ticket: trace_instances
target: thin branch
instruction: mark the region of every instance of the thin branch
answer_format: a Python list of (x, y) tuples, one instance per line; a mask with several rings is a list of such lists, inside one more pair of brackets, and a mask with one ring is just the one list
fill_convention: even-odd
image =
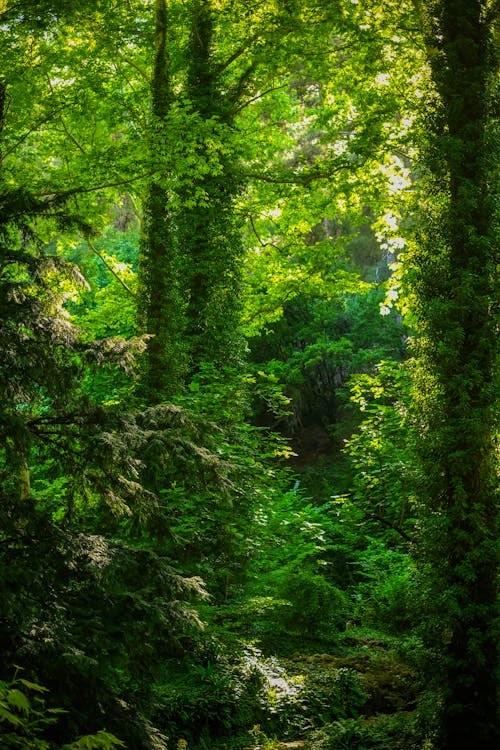
[(351, 496), (350, 500), (366, 517), (379, 522), (385, 526), (391, 529), (397, 533), (408, 542), (410, 543), (413, 541), (412, 537), (403, 530), (389, 521), (383, 516), (379, 515), (379, 514), (368, 511), (355, 501), (354, 501)]
[(64, 130), (69, 139), (75, 144), (82, 154), (86, 155), (87, 152), (84, 148), (69, 130), (62, 115), (61, 114), (60, 120)]
[(241, 111), (255, 101), (261, 99), (268, 94), (273, 92), (287, 88), (289, 84), (287, 83), (282, 85), (272, 87), (264, 91), (259, 93), (242, 104), (231, 112), (231, 116), (233, 116)]
[[(68, 137), (77, 147), (85, 156), (86, 152), (83, 147), (73, 135), (70, 131), (65, 122), (63, 115), (61, 114), (59, 119), (60, 119), (62, 125), (65, 132)], [(49, 88), (52, 95), (54, 95), (54, 89), (48, 73), (46, 76)]]
[(161, 169), (154, 169), (142, 174), (127, 178), (126, 178), (112, 182), (96, 185), (89, 187), (78, 186), (71, 189), (60, 191), (48, 191), (36, 193), (35, 196), (45, 197), (52, 196), (70, 197), (76, 194), (84, 194), (98, 191), (99, 190), (116, 187), (127, 184), (130, 184), (148, 177), (150, 177), (161, 172)]
[(47, 116), (40, 120), (24, 134), (13, 143), (4, 153), (4, 158), (8, 156), (14, 152), (31, 134), (37, 131), (39, 127), (57, 116), (62, 110), (66, 109), (66, 105), (64, 105), (47, 114)]
[(142, 218), (142, 212), (139, 208), (135, 199), (133, 195), (127, 192), (126, 196), (129, 200), (131, 204), (132, 208), (132, 211), (139, 223), (141, 222)]
[[(129, 102), (128, 101), (127, 108), (130, 114), (131, 113), (133, 121), (138, 123), (141, 129), (146, 136), (149, 132), (148, 127), (146, 110)], [(127, 76), (123, 71), (121, 75), (134, 93), (137, 91), (134, 81)], [(115, 64), (114, 68), (118, 73), (119, 69), (119, 66)]]
[[(302, 285), (311, 280), (313, 276), (325, 270), (323, 264), (318, 264), (307, 270), (307, 274), (304, 278), (294, 279), (294, 283), (290, 285), (289, 291), (285, 292), (280, 300), (273, 304), (265, 307), (261, 307), (248, 316), (242, 321), (244, 325), (252, 322), (261, 316), (269, 313), (273, 313), (282, 308), (291, 300), (300, 294)], [(261, 243), (263, 247), (270, 246), (280, 250), (279, 247), (271, 243)], [(286, 249), (295, 246), (289, 244)]]
[(115, 55), (121, 59), (137, 71), (142, 78), (147, 82), (150, 83), (150, 78), (146, 72), (138, 65), (120, 52), (120, 51), (115, 49)]
[(28, 428), (34, 428), (38, 425), (76, 425), (78, 420), (84, 416), (86, 417), (89, 415), (84, 415), (83, 412), (74, 411), (69, 413), (56, 415), (50, 415), (46, 414), (37, 416), (27, 420), (26, 424)]
[(250, 221), (252, 228), (253, 232), (255, 235), (258, 241), (262, 247), (266, 247), (266, 243), (262, 240), (255, 226), (254, 218), (251, 214), (250, 217)]
[(246, 179), (252, 179), (273, 184), (299, 184), (306, 185), (317, 180), (328, 179), (337, 173), (346, 169), (355, 169), (363, 165), (344, 162), (326, 171), (311, 171), (303, 174), (297, 173), (290, 173), (286, 175), (275, 177), (265, 173), (243, 172), (242, 177)]
[(256, 33), (246, 41), (246, 42), (236, 49), (234, 53), (225, 61), (216, 67), (215, 72), (216, 75), (219, 75), (223, 72), (234, 62), (251, 47), (252, 44), (259, 38), (260, 34)]
[(95, 246), (87, 236), (86, 241), (89, 247), (102, 262), (105, 266), (127, 292), (135, 299), (135, 294), (126, 283), (116, 272), (111, 265), (107, 262), (105, 258)]
[(274, 313), (282, 308), (292, 299), (293, 299), (291, 290), (285, 294), (281, 300), (272, 305), (266, 307), (262, 307), (255, 311), (250, 315), (248, 317), (244, 317), (242, 321), (243, 326), (250, 324), (261, 316), (268, 314)]

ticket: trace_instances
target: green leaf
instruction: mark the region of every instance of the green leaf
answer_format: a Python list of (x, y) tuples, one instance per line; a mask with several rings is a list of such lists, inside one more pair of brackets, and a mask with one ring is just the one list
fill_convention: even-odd
[(31, 690), (38, 692), (48, 692), (48, 689), (35, 683), (29, 681), (23, 678), (18, 678), (17, 682), (21, 683), (23, 685)]
[(94, 735), (87, 735), (78, 739), (74, 742), (63, 746), (62, 750), (113, 750), (113, 748), (125, 747), (124, 743), (113, 735), (103, 730)]
[(30, 700), (18, 689), (15, 688), (8, 691), (6, 697), (7, 702), (12, 706), (13, 706), (26, 715), (28, 715), (31, 708)]
[(15, 726), (22, 727), (23, 723), (21, 719), (17, 716), (8, 710), (2, 702), (0, 705), (0, 722), (6, 721)]

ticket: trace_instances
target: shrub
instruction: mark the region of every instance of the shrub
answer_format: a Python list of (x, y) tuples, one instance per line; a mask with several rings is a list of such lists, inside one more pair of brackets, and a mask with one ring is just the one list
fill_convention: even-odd
[(317, 565), (287, 566), (277, 571), (275, 577), (277, 588), (277, 594), (280, 599), (285, 600), (285, 604), (277, 611), (278, 619), (290, 631), (300, 630), (311, 636), (320, 638), (343, 628), (349, 615), (349, 601), (346, 595), (318, 571)]

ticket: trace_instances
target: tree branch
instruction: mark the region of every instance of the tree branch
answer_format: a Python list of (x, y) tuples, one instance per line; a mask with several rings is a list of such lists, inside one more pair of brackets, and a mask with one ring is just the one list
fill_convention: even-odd
[(225, 61), (215, 68), (215, 75), (219, 75), (223, 72), (234, 62), (251, 47), (252, 44), (261, 36), (257, 33), (251, 37), (243, 44), (238, 47), (230, 57)]
[(104, 265), (116, 279), (125, 290), (135, 299), (135, 294), (126, 283), (127, 282), (123, 281), (113, 268), (106, 260), (105, 258), (95, 246), (87, 236), (86, 240), (87, 244), (94, 253), (101, 261)]
[(264, 242), (261, 238), (255, 226), (254, 216), (250, 215), (250, 221), (253, 232), (257, 239), (261, 247), (266, 247), (267, 243)]
[(115, 53), (117, 57), (118, 57), (130, 66), (135, 69), (144, 80), (149, 84), (151, 83), (150, 78), (144, 70), (138, 65), (120, 52), (119, 50), (115, 49)]
[(32, 133), (36, 132), (39, 127), (57, 116), (62, 110), (66, 109), (66, 104), (51, 112), (45, 117), (40, 120), (31, 128), (24, 134), (11, 146), (4, 152), (4, 158), (8, 156), (16, 150), (18, 146), (22, 144)]
[(302, 173), (291, 172), (289, 173), (284, 173), (280, 176), (273, 176), (265, 173), (251, 172), (242, 172), (241, 176), (248, 180), (252, 179), (273, 184), (301, 184), (305, 185), (318, 180), (328, 179), (337, 173), (346, 169), (354, 170), (364, 165), (364, 161), (356, 164), (345, 162), (339, 164), (327, 170), (310, 171)]
[(231, 117), (237, 114), (252, 103), (257, 100), (261, 99), (266, 95), (274, 91), (281, 90), (287, 88), (289, 84), (288, 83), (281, 85), (272, 87), (264, 91), (259, 93), (242, 104), (231, 112)]
[[(79, 142), (73, 135), (70, 131), (65, 122), (63, 115), (61, 114), (59, 119), (60, 119), (62, 125), (65, 132), (68, 137), (77, 147), (85, 156), (86, 152), (84, 148)], [(49, 88), (52, 95), (54, 95), (54, 91), (52, 83), (48, 74), (46, 76)]]
[(79, 149), (82, 154), (86, 155), (87, 152), (84, 148), (69, 130), (64, 120), (64, 118), (61, 114), (60, 120), (64, 130), (67, 136), (74, 144)]
[(135, 182), (152, 176), (161, 172), (161, 169), (154, 169), (142, 174), (129, 178), (125, 178), (112, 182), (104, 183), (88, 187), (79, 186), (71, 189), (61, 191), (49, 190), (34, 194), (37, 196), (43, 197), (54, 196), (64, 197), (65, 196), (70, 197), (77, 194), (84, 194), (98, 191), (99, 190), (116, 187), (123, 185), (130, 184)]
[(366, 517), (376, 521), (393, 530), (408, 542), (410, 543), (413, 541), (412, 537), (403, 530), (389, 521), (383, 516), (379, 515), (379, 514), (368, 511), (364, 508), (351, 497), (350, 500), (363, 514)]
[[(257, 66), (257, 63), (253, 62), (252, 64), (247, 67), (245, 71), (243, 71), (236, 84), (231, 91), (228, 92), (227, 101), (236, 103), (240, 98), (244, 92), (246, 85)], [(233, 114), (231, 112), (231, 117)]]

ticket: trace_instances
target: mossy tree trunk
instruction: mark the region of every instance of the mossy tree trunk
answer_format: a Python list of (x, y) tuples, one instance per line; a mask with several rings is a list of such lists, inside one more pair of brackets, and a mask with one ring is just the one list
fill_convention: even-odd
[[(240, 227), (234, 213), (234, 201), (239, 189), (236, 173), (237, 159), (231, 144), (234, 139), (231, 110), (235, 107), (234, 98), (220, 87), (219, 79), (224, 67), (214, 61), (213, 38), (214, 13), (209, 0), (195, 0), (188, 8), (191, 27), (184, 55), (184, 94), (188, 103), (193, 131), (188, 134), (178, 133), (180, 142), (186, 137), (186, 149), (195, 137), (196, 154), (200, 164), (191, 173), (183, 174), (183, 164), (174, 164), (172, 168), (182, 173), (178, 184), (170, 190), (165, 187), (165, 179), (153, 178), (145, 204), (139, 280), (139, 329), (151, 335), (142, 384), (152, 400), (172, 397), (183, 385), (187, 376), (196, 372), (202, 362), (221, 367), (236, 367), (241, 363), (243, 344), (239, 334), (241, 261), (243, 252)], [(156, 0), (155, 55), (152, 85), (152, 158), (161, 163), (166, 152), (165, 171), (171, 169), (165, 138), (172, 138), (172, 89), (169, 70), (167, 27), (167, 6), (165, 0)]]
[(492, 17), (487, 17), (490, 4), (481, 0), (435, 0), (418, 4), (424, 26), (433, 87), (428, 102), (426, 158), (427, 173), (421, 204), (424, 222), (409, 271), (422, 333), (417, 345), (419, 368), (416, 375), (415, 398), (419, 408), (420, 448), (425, 480), (421, 554), (428, 587), (427, 633), (438, 654), (434, 669), (443, 695), (438, 747), (492, 750), (499, 745), (496, 728), (496, 676), (495, 592), (498, 561), (495, 552), (496, 520), (493, 427), (496, 392), (494, 381), (496, 345), (492, 169), (494, 162), (490, 110), (490, 90), (494, 64), (490, 44)]
[(191, 368), (194, 373), (201, 362), (237, 367), (242, 357), (242, 340), (238, 332), (240, 317), (240, 277), (243, 253), (241, 231), (235, 216), (234, 201), (239, 188), (236, 176), (237, 161), (232, 144), (234, 137), (231, 110), (235, 108), (234, 99), (219, 86), (220, 68), (214, 60), (213, 45), (214, 14), (210, 0), (196, 0), (192, 5), (191, 30), (186, 55), (187, 75), (186, 92), (192, 111), (199, 116), (199, 121), (208, 135), (200, 140), (200, 158), (208, 158), (210, 149), (215, 149), (207, 171), (192, 179), (180, 196), (181, 205), (178, 219), (179, 243), (186, 256), (188, 295), (187, 318), (187, 333), (190, 349)]
[[(181, 283), (181, 262), (175, 237), (171, 215), (169, 190), (165, 185), (165, 173), (160, 173), (151, 180), (145, 202), (140, 251), (139, 278), (138, 317), (140, 332), (150, 335), (143, 373), (142, 384), (149, 401), (153, 402), (172, 397), (181, 387), (186, 371), (186, 346), (184, 341), (185, 305)], [(171, 102), (168, 43), (168, 20), (166, 0), (155, 0), (155, 52), (151, 88), (152, 101), (151, 114), (151, 158), (160, 161), (165, 150), (165, 133)]]

